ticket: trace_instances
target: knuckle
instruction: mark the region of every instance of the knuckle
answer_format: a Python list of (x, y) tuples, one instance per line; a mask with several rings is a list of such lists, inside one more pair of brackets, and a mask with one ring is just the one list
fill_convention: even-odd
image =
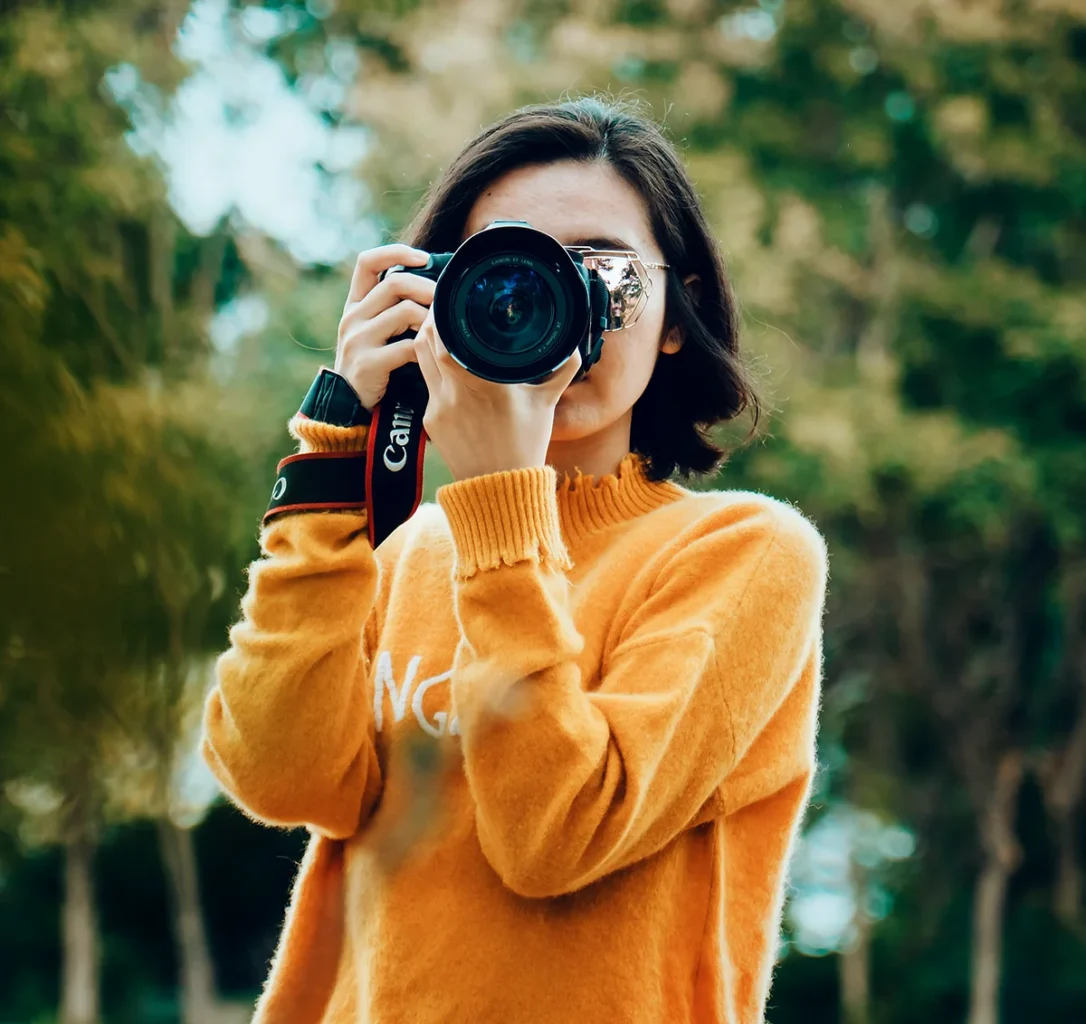
[(391, 274), (386, 280), (392, 293), (399, 299), (407, 301), (415, 298), (419, 293), (418, 284), (420, 280), (416, 275), (404, 271)]

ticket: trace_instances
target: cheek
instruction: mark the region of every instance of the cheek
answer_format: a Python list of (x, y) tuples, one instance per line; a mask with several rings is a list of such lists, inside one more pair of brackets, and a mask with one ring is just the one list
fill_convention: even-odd
[(559, 406), (567, 416), (576, 419), (609, 420), (621, 415), (632, 407), (642, 392), (653, 370), (655, 354), (651, 334), (640, 338), (636, 334), (640, 324), (629, 332), (618, 332), (605, 338), (600, 359), (590, 372), (587, 379), (567, 388), (559, 402)]
[(608, 336), (605, 340), (600, 360), (593, 373), (597, 370), (607, 392), (617, 400), (624, 400), (631, 404), (640, 394), (652, 374), (656, 356), (655, 334), (652, 324), (638, 323), (634, 328)]

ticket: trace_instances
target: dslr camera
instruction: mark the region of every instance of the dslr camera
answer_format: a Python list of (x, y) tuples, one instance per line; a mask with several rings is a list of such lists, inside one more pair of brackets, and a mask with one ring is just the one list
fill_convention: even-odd
[[(576, 379), (582, 378), (600, 357), (604, 333), (615, 319), (611, 291), (599, 267), (577, 247), (564, 247), (556, 238), (521, 221), (495, 221), (465, 240), (453, 253), (432, 253), (423, 267), (394, 266), (383, 273), (408, 272), (436, 281), (433, 303), (434, 323), (450, 355), (463, 367), (480, 378), (499, 383), (542, 383), (580, 349), (582, 364)], [(390, 341), (413, 337), (412, 331)]]

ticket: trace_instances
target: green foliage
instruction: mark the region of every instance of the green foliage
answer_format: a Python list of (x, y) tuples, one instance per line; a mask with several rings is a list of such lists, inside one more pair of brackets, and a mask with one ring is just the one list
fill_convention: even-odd
[[(325, 66), (329, 42), (351, 41), (362, 59), (351, 111), (373, 135), (362, 167), (375, 223), (394, 239), (423, 191), (471, 134), (518, 104), (597, 88), (639, 97), (676, 138), (720, 237), (745, 312), (747, 352), (765, 371), (771, 415), (763, 440), (740, 450), (706, 486), (753, 487), (796, 502), (826, 533), (832, 555), (819, 787), (811, 821), (846, 803), (905, 825), (917, 838), (914, 856), (869, 870), (893, 906), (870, 922), (871, 1024), (963, 1019), (970, 1004), (971, 958), (988, 937), (972, 927), (977, 873), (1007, 857), (1003, 1016), (1069, 1020), (1082, 995), (1084, 907), (1061, 902), (1062, 881), (1083, 870), (1082, 788), (1070, 774), (1075, 731), (1086, 710), (1086, 122), (1082, 116), (1086, 21), (1071, 0), (999, 5), (828, 0), (746, 3), (695, 0), (511, 1), (505, 11), (464, 0), (344, 0), (336, 5), (263, 3), (296, 14), (295, 29), (266, 44), (292, 82)], [(151, 859), (148, 835), (115, 819), (170, 813), (168, 786), (201, 689), (200, 667), (226, 641), (274, 463), (284, 452), (283, 424), (334, 339), (348, 268), (303, 272), (258, 236), (193, 238), (170, 211), (160, 170), (126, 145), (127, 117), (103, 85), (108, 71), (125, 63), (166, 98), (186, 72), (169, 48), (185, 6), (121, 0), (103, 4), (13, 4), (0, 27), (0, 227), (0, 430), (0, 480), (18, 481), (17, 500), (4, 503), (0, 557), (0, 785), (0, 925), (38, 914), (17, 988), (0, 988), (0, 1013), (29, 1019), (55, 998), (56, 854), (26, 848), (62, 836), (63, 811), (82, 800), (104, 836), (106, 967), (118, 1020), (149, 993), (161, 1000), (173, 977), (165, 923), (138, 919), (117, 880)], [(226, 990), (251, 995), (261, 983), (299, 837), (258, 831), (222, 807), (198, 835), (214, 949)], [(838, 1020), (842, 994), (834, 960), (790, 952), (776, 975), (771, 1020)], [(212, 353), (206, 325), (217, 306), (250, 292), (268, 304), (268, 325), (226, 353)], [(222, 850), (284, 872), (242, 893), (224, 881)], [(994, 783), (1003, 765), (1020, 754), (1025, 774), (1005, 807)], [(148, 900), (164, 913), (158, 881), (140, 875)], [(14, 900), (4, 878), (26, 881)], [(428, 466), (428, 494), (442, 478)]]
[[(6, 829), (27, 849), (43, 843), (93, 844), (109, 815), (171, 814), (173, 777), (202, 695), (203, 679), (193, 669), (205, 651), (218, 649), (233, 614), (253, 531), (239, 499), (253, 483), (229, 400), (206, 371), (208, 317), (222, 288), (213, 254), (223, 252), (222, 238), (189, 238), (168, 207), (159, 170), (125, 143), (126, 115), (107, 93), (105, 73), (122, 61), (143, 69), (146, 81), (168, 89), (183, 71), (169, 50), (176, 25), (158, 5), (121, 3), (85, 9), (16, 6), (0, 23), (0, 112), (17, 130), (0, 133), (0, 303), (5, 330), (0, 352), (0, 427), (9, 441), (0, 454), (0, 474), (12, 485), (0, 525), (6, 540), (0, 558), (0, 803)], [(47, 1006), (56, 981), (37, 974), (5, 998)], [(0, 866), (0, 890), (5, 890), (10, 854)]]

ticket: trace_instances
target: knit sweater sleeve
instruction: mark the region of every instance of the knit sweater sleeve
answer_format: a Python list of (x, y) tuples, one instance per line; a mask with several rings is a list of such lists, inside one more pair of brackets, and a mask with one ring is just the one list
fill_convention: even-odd
[[(373, 809), (381, 786), (370, 700), (365, 692), (375, 637), (379, 571), (368, 535), (366, 512), (290, 513), (271, 520), (260, 534), (261, 557), (249, 567), (249, 585), (241, 604), (242, 618), (229, 630), (230, 647), (216, 662), (215, 683), (204, 706), (202, 749), (203, 757), (232, 800), (252, 817), (272, 825), (305, 825), (334, 839), (350, 836)], [(336, 427), (295, 416), (289, 427), (302, 451), (364, 449), (368, 427)]]
[[(600, 667), (582, 661), (584, 641), (571, 617), (570, 560), (561, 535), (553, 468), (547, 466), (476, 477), (439, 488), (436, 498), (448, 516), (457, 556), (454, 578), (456, 611), (462, 633), (451, 684), (480, 843), (486, 858), (508, 887), (523, 896), (543, 898), (572, 892), (658, 851), (706, 813), (730, 813), (812, 773), (817, 690), (804, 686), (800, 701), (789, 700), (800, 679), (820, 671), (821, 619), (827, 572), (825, 544), (810, 522), (786, 505), (756, 495), (711, 511), (680, 538), (662, 538), (663, 558), (649, 597), (620, 628)], [(788, 724), (778, 721), (787, 703)]]

